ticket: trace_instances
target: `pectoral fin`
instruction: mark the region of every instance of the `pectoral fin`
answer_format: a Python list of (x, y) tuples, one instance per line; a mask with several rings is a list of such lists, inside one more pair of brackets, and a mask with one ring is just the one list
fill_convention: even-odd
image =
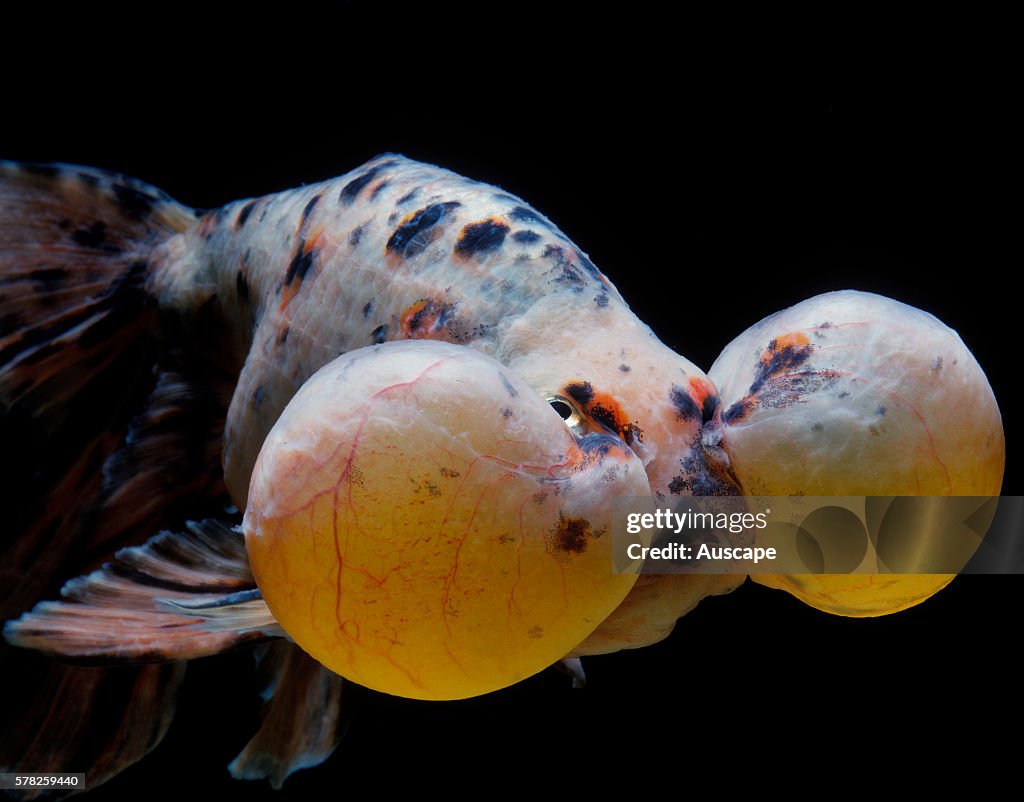
[(212, 520), (188, 524), (185, 533), (162, 532), (141, 546), (120, 550), (114, 560), (95, 572), (68, 582), (61, 591), (62, 600), (41, 602), (33, 610), (6, 624), (3, 635), (10, 644), (34, 649), (69, 660), (86, 663), (141, 663), (185, 660), (215, 654), (243, 644), (280, 637), (284, 634), (260, 597), (248, 565), (242, 536), (224, 522)]

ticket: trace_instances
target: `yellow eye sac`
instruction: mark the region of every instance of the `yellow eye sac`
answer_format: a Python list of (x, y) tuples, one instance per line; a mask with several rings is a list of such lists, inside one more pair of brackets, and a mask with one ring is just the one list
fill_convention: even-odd
[(348, 352), (313, 375), (290, 402), (265, 440), (253, 473), (244, 523), (247, 550), (256, 581), (274, 617), (296, 644), (329, 669), (353, 681), (382, 692), (419, 699), (457, 699), (487, 693), (517, 682), (564, 658), (621, 604), (638, 577), (612, 572), (612, 531), (617, 499), (651, 495), (644, 465), (623, 443), (592, 452), (582, 450), (577, 434), (549, 412), (546, 397), (495, 360), (468, 347), (427, 340), (402, 340)]
[(584, 418), (582, 413), (573, 400), (558, 394), (547, 394), (546, 399), (549, 404), (554, 410), (571, 429), (577, 429), (583, 426), (584, 422)]

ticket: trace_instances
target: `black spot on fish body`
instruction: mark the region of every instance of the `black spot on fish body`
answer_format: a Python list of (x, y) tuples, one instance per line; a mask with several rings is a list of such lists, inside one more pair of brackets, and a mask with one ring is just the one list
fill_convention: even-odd
[(464, 258), (474, 255), (485, 254), (500, 247), (504, 241), (505, 237), (509, 230), (509, 226), (491, 219), (487, 219), (482, 221), (466, 225), (463, 229), (455, 246), (455, 253), (459, 256)]
[(880, 417), (885, 415), (887, 410), (885, 406), (879, 406), (876, 410), (876, 414)]
[(454, 318), (457, 304), (449, 303), (437, 298), (419, 299), (404, 311), (401, 318), (401, 326), (402, 336), (406, 338), (418, 338), (447, 329), (448, 333), (456, 339), (464, 339), (464, 332), (460, 332)]
[(245, 276), (241, 270), (238, 270), (236, 278), (236, 294), (240, 303), (248, 303), (250, 296), (250, 290), (248, 282)]
[(560, 514), (558, 523), (549, 531), (546, 539), (549, 552), (560, 552), (564, 557), (572, 554), (579, 555), (586, 551), (589, 539), (593, 536), (591, 524), (587, 519), (576, 517), (570, 517)]
[(371, 300), (364, 305), (362, 309), (362, 313), (364, 318), (368, 318), (372, 311), (373, 307), (373, 301)]
[(631, 367), (624, 363), (623, 363), (618, 366), (619, 372), (627, 373), (631, 371)]
[(286, 288), (296, 281), (301, 284), (314, 262), (314, 249), (306, 250), (304, 241), (300, 241), (298, 247), (286, 273), (283, 285)]
[(515, 206), (508, 214), (509, 218), (517, 222), (538, 224), (545, 225), (545, 221), (534, 211), (526, 207), (520, 206)]
[(683, 388), (677, 385), (672, 385), (669, 396), (671, 402), (676, 412), (676, 417), (678, 420), (689, 421), (702, 416), (702, 412), (690, 394)]
[(820, 432), (824, 431), (824, 425), (820, 422), (816, 422), (811, 427), (812, 431), (816, 432)]
[(387, 161), (370, 169), (361, 175), (350, 181), (341, 191), (338, 200), (346, 205), (351, 205), (361, 191), (383, 170), (388, 167), (394, 166), (397, 163), (393, 161)]
[(432, 242), (437, 233), (431, 230), (449, 216), (453, 210), (461, 206), (460, 202), (450, 201), (430, 205), (419, 210), (393, 232), (385, 247), (387, 252), (395, 252), (407, 258), (422, 252)]
[(594, 297), (594, 301), (597, 307), (601, 308), (609, 306), (609, 297), (606, 293), (601, 293)]
[(595, 403), (588, 411), (589, 416), (610, 431), (614, 432), (618, 432), (618, 426), (614, 412), (599, 403)]
[(547, 246), (543, 252), (542, 257), (550, 259), (554, 262), (553, 270), (556, 274), (552, 280), (557, 283), (566, 285), (576, 292), (582, 292), (585, 281), (582, 274), (566, 255), (564, 250), (560, 246), (551, 244)]
[(592, 400), (594, 396), (594, 391), (590, 382), (573, 382), (566, 386), (565, 390), (568, 395), (580, 405), (584, 406)]
[(511, 238), (515, 241), (522, 244), (533, 244), (541, 239), (540, 235), (531, 230), (525, 229), (514, 232), (511, 234)]
[(106, 239), (106, 224), (100, 221), (96, 221), (90, 227), (79, 229), (72, 233), (71, 238), (75, 243), (83, 247), (97, 249), (102, 247)]
[(508, 407), (501, 408), (501, 413), (504, 418), (508, 418), (512, 417), (513, 413), (512, 409)]
[(804, 363), (809, 357), (813, 349), (811, 345), (795, 345), (789, 344), (779, 348), (777, 340), (773, 339), (768, 346), (767, 352), (771, 356), (766, 360), (762, 358), (754, 381), (749, 388), (749, 393), (754, 394), (758, 392), (768, 380)]
[(304, 208), (302, 214), (301, 213), (300, 225), (304, 225), (311, 214), (321, 199), (321, 194), (315, 194), (310, 200)]
[(351, 246), (354, 247), (358, 246), (362, 238), (364, 226), (360, 225), (352, 229), (349, 234), (348, 241)]
[(340, 193), (338, 200), (347, 205), (353, 203), (359, 193), (376, 175), (380, 171), (381, 167), (375, 167), (347, 183)]
[(112, 188), (116, 202), (123, 212), (133, 218), (140, 219), (148, 215), (152, 210), (157, 198), (128, 185), (122, 184), (114, 184)]
[(266, 385), (261, 383), (254, 391), (252, 395), (252, 405), (255, 411), (259, 411), (260, 408), (265, 399), (266, 393)]
[(671, 494), (678, 495), (683, 493), (688, 490), (689, 484), (683, 475), (678, 475), (670, 481), (668, 488)]
[(420, 190), (419, 188), (414, 188), (408, 192), (396, 201), (396, 206), (400, 206), (411, 201), (419, 194)]
[(833, 370), (804, 370), (773, 377), (758, 393), (755, 397), (758, 404), (763, 407), (776, 408), (783, 408), (802, 401), (807, 395), (834, 384), (839, 380), (839, 374)]
[(382, 324), (373, 330), (370, 335), (373, 344), (380, 344), (386, 341), (388, 327), (386, 324)]
[(734, 403), (723, 413), (722, 418), (723, 422), (730, 423), (740, 420), (746, 416), (751, 410), (753, 406), (753, 402), (749, 399), (744, 399)]
[(236, 228), (240, 228), (245, 225), (245, 224), (259, 200), (253, 200), (243, 205), (236, 218), (235, 223)]

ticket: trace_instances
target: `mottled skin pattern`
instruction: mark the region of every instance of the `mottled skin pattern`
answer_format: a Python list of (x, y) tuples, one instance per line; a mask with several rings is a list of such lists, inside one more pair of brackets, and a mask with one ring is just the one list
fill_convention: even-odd
[[(264, 438), (292, 396), (316, 370), (342, 353), (388, 340), (411, 338), (438, 339), (479, 349), (508, 366), (541, 394), (562, 397), (574, 410), (570, 423), (580, 430), (611, 431), (623, 439), (644, 462), (653, 491), (661, 496), (735, 492), (726, 466), (706, 456), (700, 440), (702, 425), (718, 409), (717, 392), (701, 370), (663, 345), (631, 311), (612, 284), (569, 239), (541, 214), (500, 189), (388, 153), (337, 179), (254, 200), (240, 201), (204, 215), (189, 231), (171, 238), (155, 252), (150, 288), (162, 307), (177, 309), (185, 319), (213, 306), (218, 310), (230, 360), (242, 366), (226, 424), (223, 459), (227, 486), (239, 507), (244, 509), (251, 472)], [(594, 648), (599, 651), (644, 644), (668, 635), (674, 620), (715, 587), (715, 578), (674, 576), (644, 579), (645, 596), (654, 595), (651, 629)]]

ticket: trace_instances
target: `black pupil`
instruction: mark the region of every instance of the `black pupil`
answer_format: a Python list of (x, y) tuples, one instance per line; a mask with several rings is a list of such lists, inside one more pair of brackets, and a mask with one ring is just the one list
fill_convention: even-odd
[(573, 413), (572, 408), (566, 402), (558, 400), (552, 400), (550, 403), (552, 407), (563, 420), (569, 419)]

